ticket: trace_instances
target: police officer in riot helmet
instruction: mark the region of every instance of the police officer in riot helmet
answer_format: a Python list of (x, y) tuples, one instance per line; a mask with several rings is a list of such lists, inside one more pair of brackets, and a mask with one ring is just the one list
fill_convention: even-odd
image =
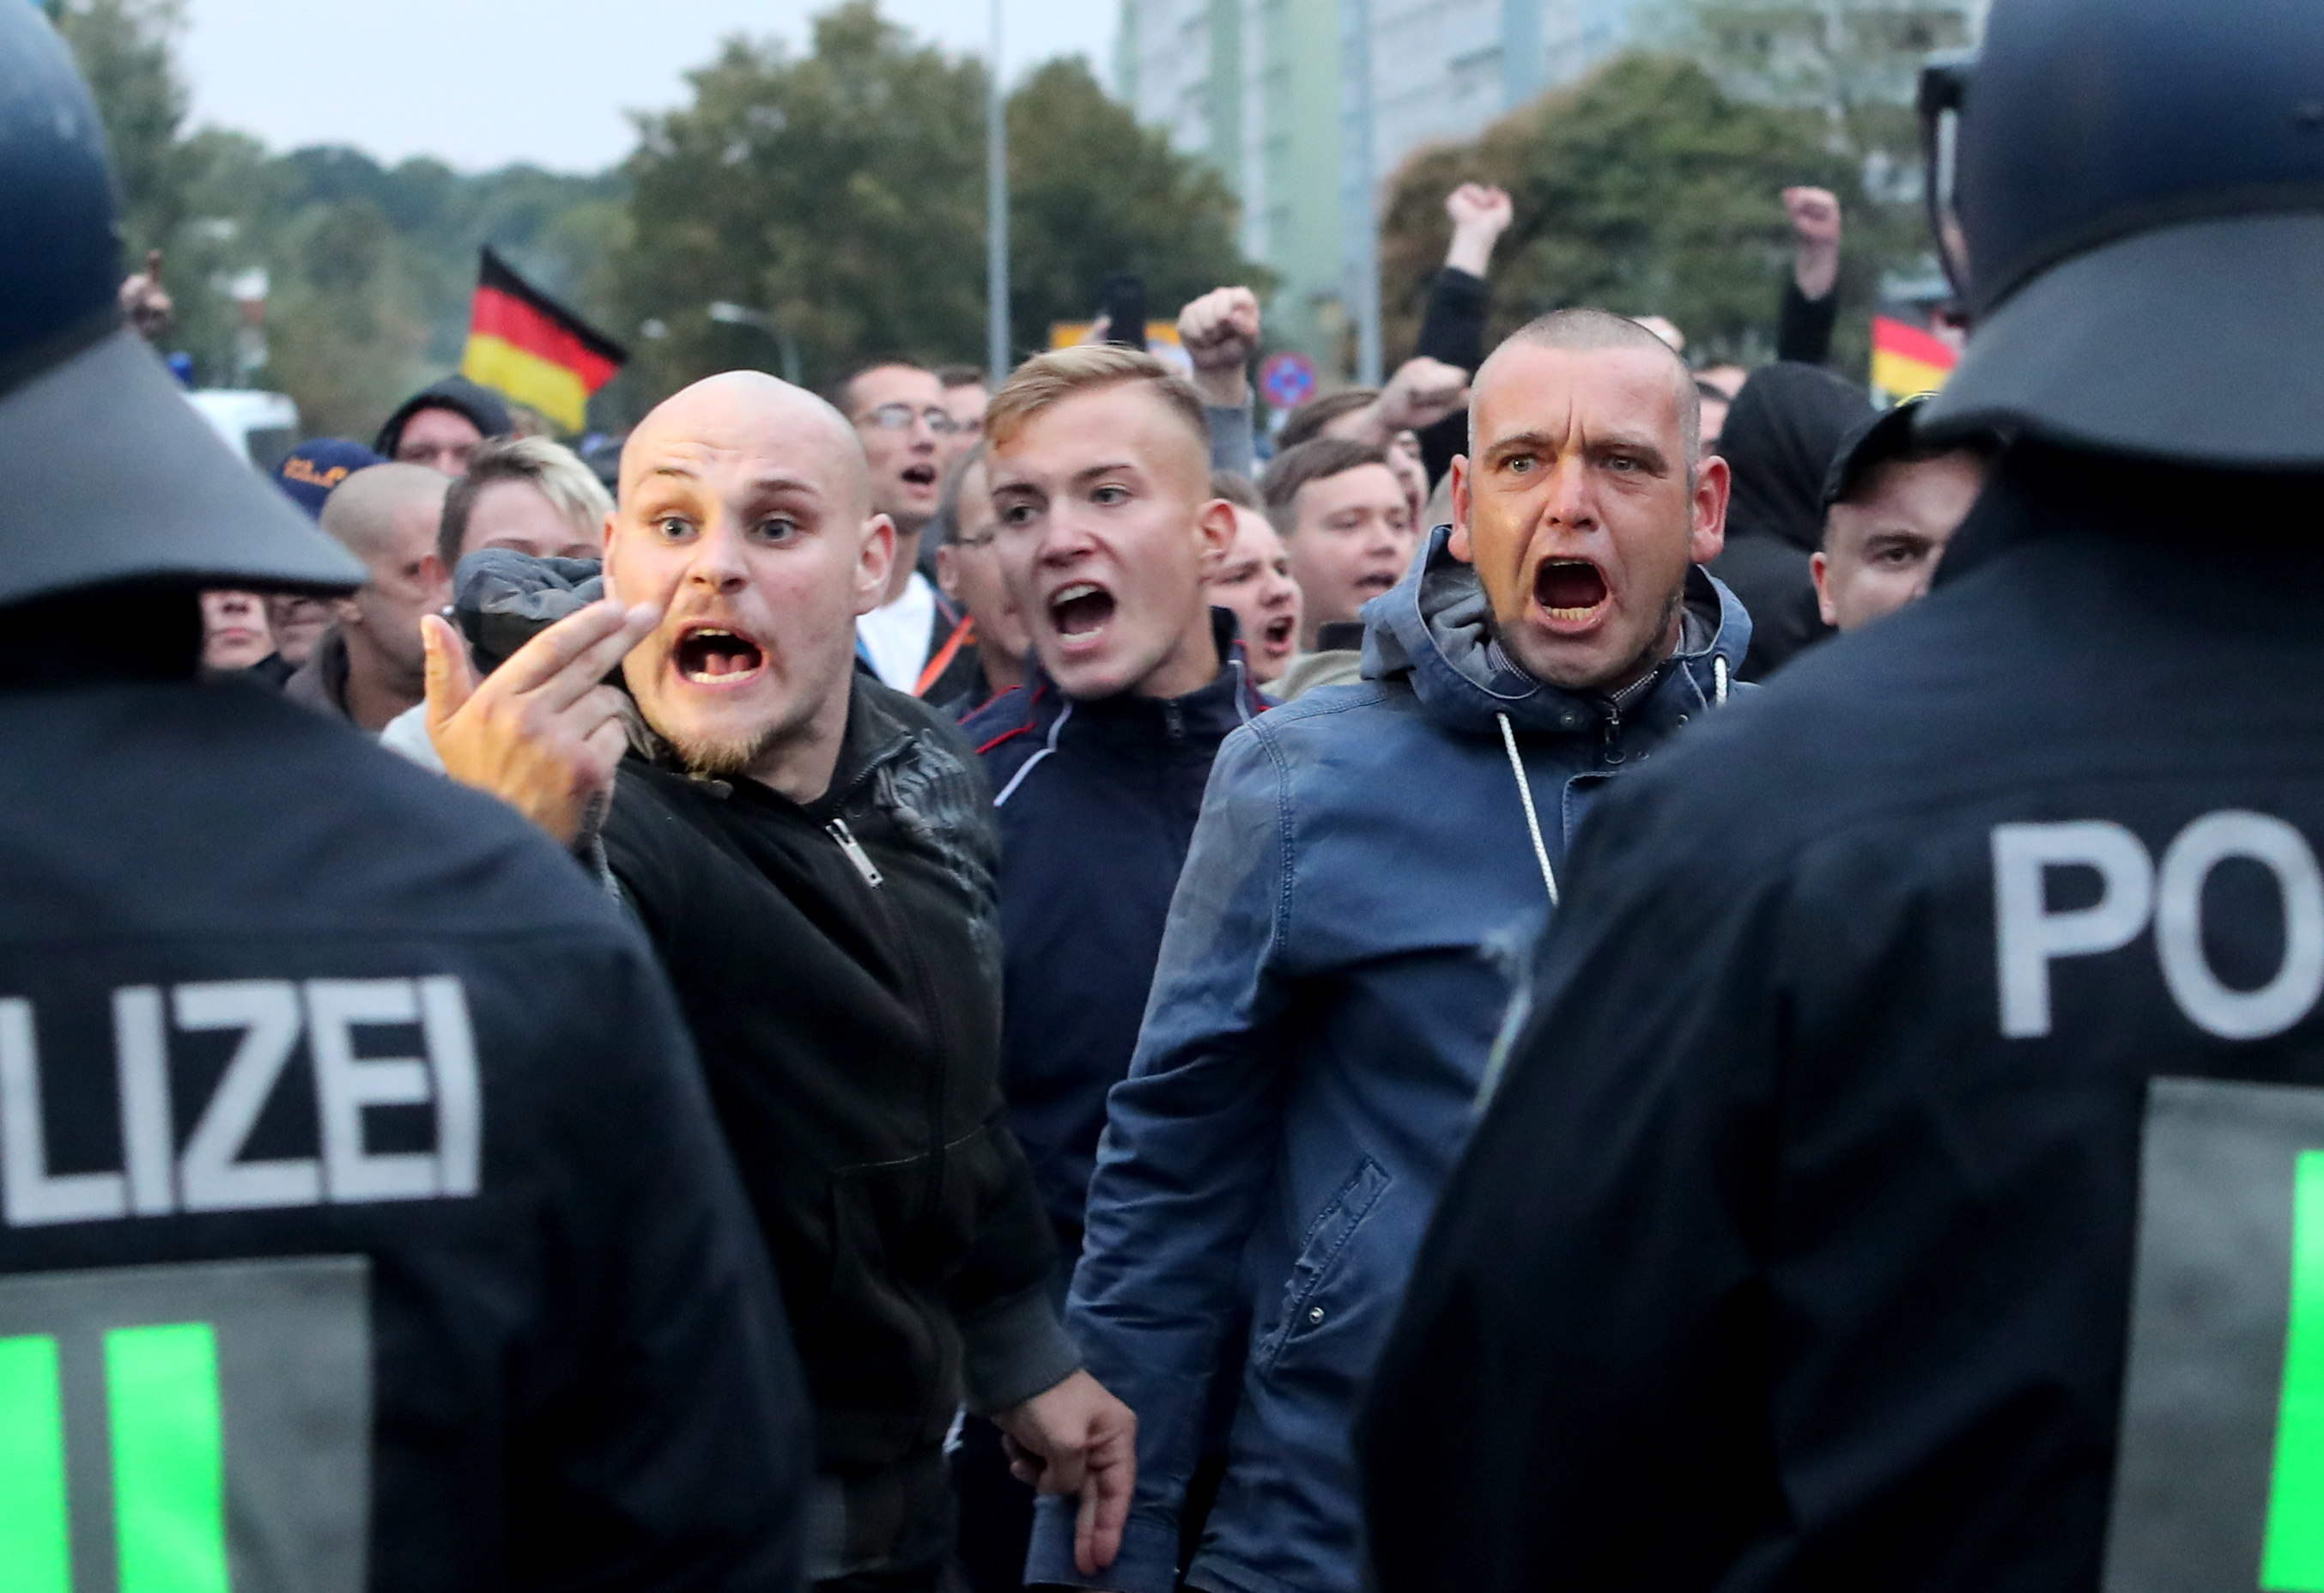
[(119, 249), (97, 111), (50, 23), (23, 4), (0, 14), (0, 1587), (339, 1593), (501, 1588), (771, 1589), (796, 1582), (806, 1439), (802, 1398), (770, 1275), (666, 989), (645, 948), (585, 875), (519, 817), (249, 685), (198, 679), (200, 588), (344, 594), (364, 572), (210, 433), (115, 307)]
[(1995, 0), (1980, 60), (1927, 85), (1977, 329), (1960, 370), (1920, 421), (1935, 444), (1994, 427), (2015, 435), (1923, 602), (1824, 648), (1604, 801), (1585, 830), (1487, 1116), (1427, 1240), (1362, 1436), (1373, 1554), (1382, 1588), (2254, 1589), (2324, 1586), (2324, 7), (2301, 0)]

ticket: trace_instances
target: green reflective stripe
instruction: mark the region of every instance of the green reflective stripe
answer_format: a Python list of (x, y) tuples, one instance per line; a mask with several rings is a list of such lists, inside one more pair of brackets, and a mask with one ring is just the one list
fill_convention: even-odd
[(206, 1322), (122, 1329), (106, 1333), (105, 1348), (121, 1593), (231, 1593), (225, 1532), (223, 1428), (215, 1337)]
[(2298, 1157), (2294, 1190), (2289, 1322), (2260, 1583), (2270, 1593), (2324, 1593), (2324, 1151), (2307, 1151)]
[(9, 1593), (70, 1593), (71, 1567), (58, 1347), (52, 1337), (35, 1336), (0, 1338), (0, 1586)]

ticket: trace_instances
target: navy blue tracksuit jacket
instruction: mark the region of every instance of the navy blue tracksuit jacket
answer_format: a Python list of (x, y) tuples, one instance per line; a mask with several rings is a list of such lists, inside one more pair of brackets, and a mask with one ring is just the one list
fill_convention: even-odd
[(1251, 684), (1231, 615), (1213, 610), (1224, 669), (1210, 685), (1179, 699), (1067, 699), (1038, 667), (1026, 686), (999, 697), (964, 724), (992, 787), (1002, 845), (1000, 890), (1004, 959), (1003, 1086), (1012, 1122), (1070, 1264), (1079, 1249), (1083, 1209), (1111, 1088), (1125, 1075), (1135, 1047), (1167, 918), (1217, 749), (1228, 734), (1269, 706)]

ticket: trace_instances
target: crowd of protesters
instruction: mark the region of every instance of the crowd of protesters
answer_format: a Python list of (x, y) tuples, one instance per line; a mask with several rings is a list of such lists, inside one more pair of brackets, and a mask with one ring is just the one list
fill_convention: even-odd
[[(1787, 353), (1735, 391), (1721, 443), (1702, 431), (1714, 392), (1670, 324), (1564, 310), (1486, 350), (1489, 258), (1513, 212), (1508, 194), (1471, 183), (1447, 198), (1454, 234), (1416, 354), (1379, 389), (1342, 389), (1254, 431), (1258, 298), (1231, 285), (1188, 303), (1178, 321), (1190, 378), (1144, 350), (1093, 342), (1034, 357), (991, 392), (980, 371), (881, 359), (816, 396), (744, 372), (674, 395), (624, 440), (616, 497), (556, 442), (518, 436), (494, 396), (453, 377), (399, 407), (370, 449), (331, 439), (294, 449), (276, 476), (368, 572), (299, 661), (270, 650), (262, 599), (208, 593), (208, 668), (272, 681), (418, 763), (503, 798), (571, 848), (645, 930), (669, 974), (793, 1320), (835, 1539), (809, 1551), (824, 1587), (1087, 1585), (1166, 1593), (1181, 1584), (1358, 1590), (1363, 1579), (1352, 1432), (1362, 1390), (1465, 1129), (1526, 947), (1547, 925), (1569, 840), (1601, 786), (1835, 625), (1852, 627), (1918, 595), (1976, 492), (1984, 449), (1927, 450), (1863, 389), (1822, 367), (1840, 222), (1830, 195), (1794, 190), (1801, 258), (1784, 294)], [(1545, 554), (1490, 439), (1550, 437), (1577, 410), (1596, 436)], [(1051, 1472), (1052, 1507), (1019, 1477)]]
[[(1250, 386), (1261, 301), (1230, 283), (1182, 309), (1176, 366), (1147, 347), (1092, 340), (997, 373), (890, 357), (814, 394), (754, 370), (713, 375), (662, 399), (595, 468), (460, 376), (418, 392), (364, 442), (306, 441), (262, 484), (199, 437), (142, 345), (168, 321), (158, 258), (120, 289), (88, 98), (35, 14), (0, 22), (0, 64), (40, 116), (0, 125), (0, 197), (39, 223), (1, 252), (0, 458), (86, 523), (0, 571), (0, 1583), (62, 1591), (92, 1553), (134, 1587), (551, 1588), (1272, 1593), (1582, 1588), (2324, 1588), (2324, 1078), (2314, 1060), (2324, 939), (2313, 628), (2315, 435), (2312, 326), (2161, 328), (2156, 306), (2315, 305), (2317, 101), (2138, 177), (2142, 129), (2219, 118), (2223, 60), (2292, 107), (2324, 22), (2238, 0), (2202, 24), (2157, 0), (2002, 0), (1958, 151), (1976, 244), (1960, 310), (1983, 329), (1949, 390), (1886, 405), (1829, 366), (1844, 235), (1830, 192), (1781, 193), (1797, 243), (1769, 365), (1701, 367), (1667, 320), (1560, 308), (1489, 344), (1491, 261), (1511, 196), (1464, 183), (1411, 358), (1261, 425)], [(2010, 184), (2034, 149), (2066, 163), (2089, 213), (2061, 218)], [(2060, 110), (2059, 60), (2119, 89)], [(2116, 960), (2153, 924), (2153, 971)]]

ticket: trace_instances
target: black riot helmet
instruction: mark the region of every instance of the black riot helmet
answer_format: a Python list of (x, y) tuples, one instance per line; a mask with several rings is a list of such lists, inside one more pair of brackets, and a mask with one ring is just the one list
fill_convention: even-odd
[(343, 592), (362, 584), (364, 571), (254, 469), (229, 452), (119, 310), (120, 244), (98, 114), (61, 41), (38, 9), (21, 1), (0, 5), (0, 606), (127, 580)]
[(2224, 468), (2295, 470), (2324, 467), (2324, 4), (2311, 0), (1995, 0), (1979, 59), (1938, 64), (1924, 77), (1922, 99), (1941, 240), (1978, 323), (1962, 365), (1922, 416), (1922, 429), (1942, 436), (1998, 428), (2112, 453)]

